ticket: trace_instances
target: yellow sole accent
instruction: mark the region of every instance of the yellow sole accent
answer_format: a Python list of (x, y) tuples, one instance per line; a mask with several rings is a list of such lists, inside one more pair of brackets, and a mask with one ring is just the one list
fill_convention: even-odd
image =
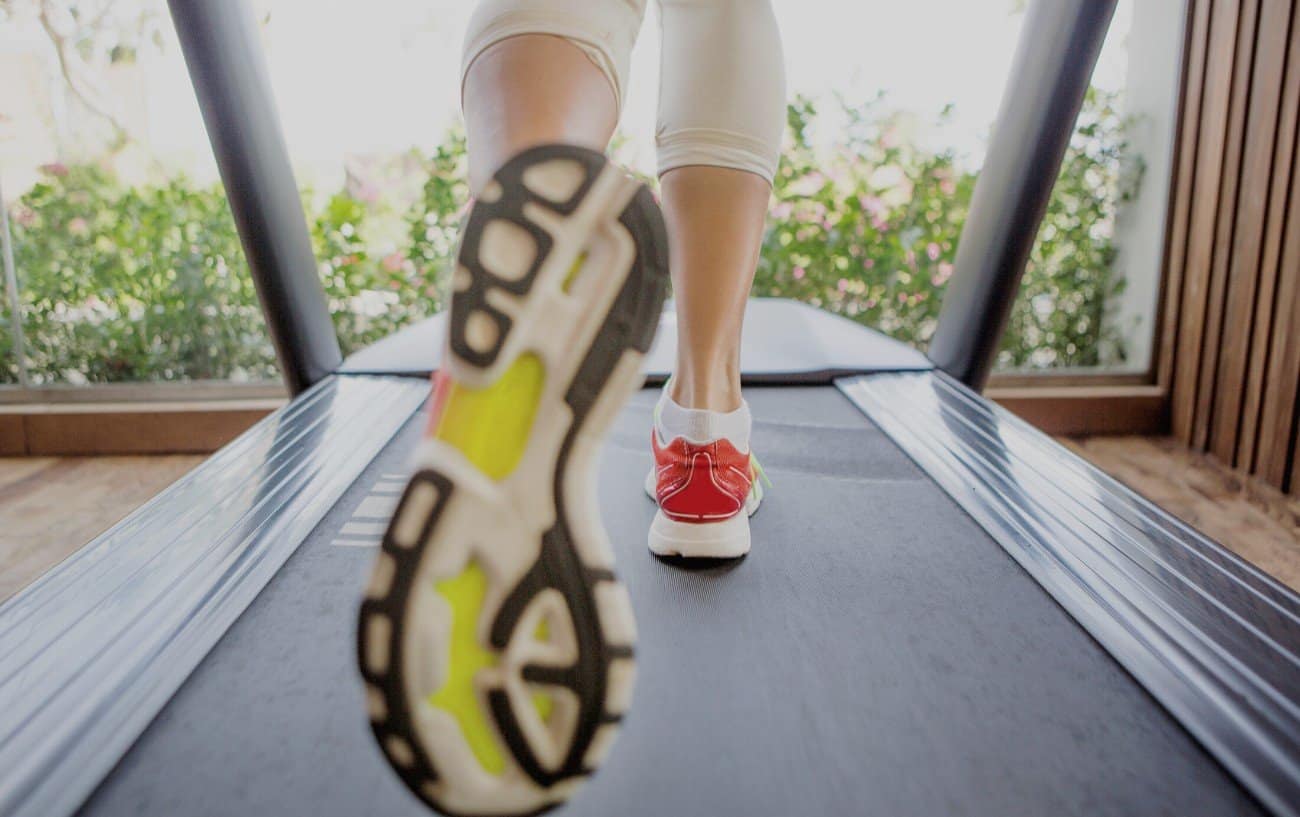
[(543, 722), (549, 721), (553, 708), (553, 698), (549, 693), (541, 692), (535, 692), (532, 696), (532, 702)]
[(580, 252), (568, 271), (562, 285), (562, 291), (566, 293), (570, 292), (573, 283), (576, 279), (578, 273), (586, 261), (589, 253), (585, 250)]
[[(478, 469), (494, 480), (501, 480), (512, 472), (524, 454), (544, 383), (544, 368), (539, 358), (532, 353), (522, 355), (491, 385), (477, 390), (452, 382), (434, 436), (454, 446)], [(505, 771), (505, 761), (495, 731), (485, 715), (475, 688), (475, 677), (480, 670), (497, 665), (497, 655), (479, 643), (478, 626), (487, 590), (487, 579), (480, 565), (472, 559), (458, 576), (435, 582), (435, 589), (447, 600), (452, 612), (447, 678), (443, 686), (429, 697), (429, 703), (450, 713), (456, 720), (471, 751), (484, 770), (497, 776)], [(550, 713), (550, 701), (539, 702), (540, 693), (532, 700), (544, 718)]]
[(485, 388), (475, 389), (453, 382), (433, 436), (454, 446), (473, 464), (490, 478), (499, 481), (510, 474), (523, 456), (539, 403), (545, 379), (543, 363), (535, 354), (528, 353), (519, 356), (497, 381)]
[(455, 718), (470, 749), (484, 770), (498, 776), (505, 770), (505, 761), (498, 744), (497, 736), (484, 714), (475, 689), (474, 679), (479, 670), (496, 666), (497, 655), (479, 645), (477, 627), (487, 589), (487, 579), (480, 565), (472, 559), (458, 576), (435, 582), (435, 590), (445, 598), (452, 610), (447, 677), (445, 683), (427, 699), (431, 705), (445, 710)]
[[(532, 703), (543, 722), (549, 721), (553, 708), (553, 698), (549, 693), (538, 691), (531, 696)], [(549, 641), (549, 625), (547, 619), (542, 618), (538, 623), (534, 631), (534, 640), (542, 643)]]

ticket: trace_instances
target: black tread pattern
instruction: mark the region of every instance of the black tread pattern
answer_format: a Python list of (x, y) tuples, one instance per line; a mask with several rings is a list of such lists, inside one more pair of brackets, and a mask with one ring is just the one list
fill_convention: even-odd
[[(575, 628), (580, 657), (571, 671), (558, 680), (577, 695), (581, 706), (569, 752), (561, 766), (552, 772), (542, 767), (525, 738), (503, 692), (492, 695), (490, 702), (500, 730), (523, 770), (541, 786), (549, 786), (567, 778), (591, 773), (582, 760), (603, 719), (607, 678), (612, 660), (633, 657), (632, 648), (607, 644), (600, 630), (594, 595), (597, 582), (616, 582), (612, 571), (588, 568), (579, 561), (566, 516), (564, 476), (572, 446), (600, 394), (626, 349), (650, 350), (668, 287), (667, 236), (650, 190), (641, 186), (618, 219), (634, 238), (638, 251), (624, 283), (564, 397), (575, 417), (562, 446), (553, 477), (557, 508), (556, 524), (543, 537), (541, 558), (506, 599), (492, 629), (493, 646), (503, 647), (527, 606), (540, 590), (553, 587), (565, 597)], [(524, 667), (525, 677), (534, 672), (548, 673), (550, 668)]]
[[(493, 177), (503, 192), (493, 201), (477, 200), (465, 225), (457, 261), (469, 271), (469, 286), (454, 293), (450, 307), (450, 345), (454, 353), (472, 365), (487, 368), (495, 363), (511, 327), (511, 319), (487, 301), (487, 292), (496, 287), (515, 295), (524, 295), (531, 289), (537, 274), (550, 252), (553, 242), (549, 233), (529, 219), (524, 212), (526, 206), (540, 206), (565, 217), (575, 211), (605, 165), (606, 159), (597, 152), (571, 145), (547, 145), (523, 152), (506, 163)], [(516, 279), (509, 279), (496, 275), (483, 263), (479, 252), (485, 227), (495, 220), (503, 220), (524, 229), (534, 241), (536, 252), (529, 269)], [(577, 162), (586, 174), (571, 199), (561, 202), (553, 201), (528, 189), (523, 180), (524, 173), (535, 164), (563, 158)], [(491, 348), (481, 351), (468, 342), (466, 328), (470, 315), (477, 311), (487, 315), (496, 325), (496, 339)]]
[[(404, 691), (406, 687), (401, 624), (422, 557), (423, 546), (434, 533), (439, 519), (454, 489), (452, 481), (435, 470), (418, 471), (409, 481), (394, 513), (394, 520), (399, 519), (415, 492), (425, 483), (436, 490), (437, 500), (422, 527), (416, 547), (406, 547), (396, 541), (391, 523), (383, 538), (380, 550), (395, 562), (392, 586), (382, 598), (365, 598), (360, 607), (357, 646), (360, 670), (367, 686), (383, 696), (386, 716), (381, 720), (371, 719), (372, 733), (390, 759), (391, 764), (406, 785), (421, 798), (424, 786), (438, 781), (436, 769), (417, 738), (413, 720)], [(370, 620), (376, 615), (386, 617), (392, 624), (389, 633), (387, 673), (375, 673), (368, 667)], [(404, 765), (388, 753), (390, 739), (403, 740), (412, 750), (413, 762)]]

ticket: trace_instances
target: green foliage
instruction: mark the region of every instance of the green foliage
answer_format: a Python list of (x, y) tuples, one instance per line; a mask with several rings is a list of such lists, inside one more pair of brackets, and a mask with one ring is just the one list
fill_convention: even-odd
[(955, 249), (974, 182), (974, 176), (957, 171), (951, 152), (927, 153), (901, 142), (898, 117), (876, 116), (872, 106), (849, 110), (844, 141), (828, 154), (814, 149), (807, 134), (817, 114), (812, 103), (802, 98), (789, 107), (788, 120), (792, 138), (775, 181), (771, 225), (765, 237), (755, 285), (755, 294), (793, 297), (875, 327), (905, 341), (923, 345), (933, 331), (939, 308), (938, 295), (951, 272)]
[[(845, 138), (830, 152), (814, 150), (807, 134), (817, 115), (812, 103), (802, 98), (789, 107), (788, 120), (792, 138), (774, 185), (774, 206), (756, 279), (755, 294), (792, 296), (853, 319), (923, 347), (935, 329), (944, 287), (954, 270), (956, 247), (975, 185), (975, 174), (958, 169), (951, 151), (922, 151), (902, 138), (907, 123), (899, 115), (880, 115), (873, 104), (848, 110)], [(1123, 125), (1112, 98), (1090, 90), (1036, 242), (1002, 344), (997, 365), (1005, 369), (1091, 366), (1123, 360), (1124, 350), (1118, 330), (1103, 320), (1108, 301), (1121, 291), (1123, 283), (1112, 270), (1115, 251), (1111, 235), (1116, 204), (1133, 192), (1136, 176), (1121, 187), (1121, 160), (1124, 152)]]
[(1113, 237), (1114, 218), (1119, 203), (1133, 199), (1145, 168), (1139, 159), (1126, 164), (1123, 122), (1113, 98), (1090, 88), (1026, 269), (1018, 299), (1006, 329), (997, 365), (1003, 368), (1087, 367), (1123, 362), (1126, 356), (1120, 328), (1106, 318), (1106, 308), (1124, 291), (1125, 281), (1113, 269), (1116, 253)]
[[(16, 269), (20, 271), (28, 365), (35, 382), (100, 382), (157, 379), (262, 378), (275, 376), (274, 363), (236, 233), (220, 188), (195, 188), (179, 177), (157, 186), (127, 187), (95, 165), (46, 167), (46, 177), (23, 196), (11, 216)], [(3, 376), (12, 383), (17, 363), (5, 348)]]
[[(127, 185), (97, 165), (55, 166), (12, 207), (11, 218), (21, 289), (29, 369), (36, 383), (273, 378), (277, 369), (235, 229), (219, 186), (200, 187), (178, 177), (153, 185)], [(943, 289), (953, 270), (956, 247), (975, 182), (950, 151), (924, 151), (905, 138), (906, 120), (878, 111), (878, 103), (846, 109), (845, 136), (830, 150), (814, 148), (809, 133), (818, 116), (814, 104), (801, 98), (789, 107), (790, 140), (775, 184), (772, 211), (755, 282), (755, 294), (798, 298), (923, 346), (933, 332)], [(1121, 182), (1123, 127), (1111, 97), (1090, 91), (1010, 321), (999, 362), (1002, 367), (1088, 366), (1124, 358), (1119, 333), (1104, 320), (1107, 303), (1123, 286), (1111, 269), (1115, 251), (1110, 235), (1116, 204), (1132, 190)], [(453, 132), (431, 156), (405, 159), (424, 181), (413, 201), (396, 211), (372, 191), (346, 189), (319, 201), (303, 196), (319, 271), (345, 352), (361, 347), (440, 307), (467, 198), (464, 136)], [(6, 325), (0, 333), (0, 382), (15, 382), (17, 369)]]

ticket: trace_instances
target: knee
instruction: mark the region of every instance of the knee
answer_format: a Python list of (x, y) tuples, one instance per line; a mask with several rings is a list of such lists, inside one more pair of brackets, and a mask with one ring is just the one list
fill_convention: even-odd
[(542, 34), (563, 38), (582, 50), (609, 80), (620, 108), (627, 83), (630, 57), (644, 12), (645, 0), (603, 0), (599, 3), (588, 0), (479, 0), (471, 17), (462, 48), (461, 79), (463, 89), (465, 76), (476, 59), (494, 44), (512, 37), (531, 34)]

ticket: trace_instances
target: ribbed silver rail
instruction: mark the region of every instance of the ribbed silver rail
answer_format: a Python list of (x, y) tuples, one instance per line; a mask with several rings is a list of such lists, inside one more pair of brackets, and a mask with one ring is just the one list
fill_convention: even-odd
[(73, 812), (140, 734), (180, 685), (354, 480), (426, 398), (428, 384), (408, 379), (372, 377), (330, 377), (266, 419), (0, 607), (0, 814), (9, 817), (57, 817)]
[(1300, 815), (1300, 596), (1097, 470), (1041, 433), (940, 372), (871, 375), (844, 379), (836, 384), (995, 539), (1252, 793), (1277, 814)]

